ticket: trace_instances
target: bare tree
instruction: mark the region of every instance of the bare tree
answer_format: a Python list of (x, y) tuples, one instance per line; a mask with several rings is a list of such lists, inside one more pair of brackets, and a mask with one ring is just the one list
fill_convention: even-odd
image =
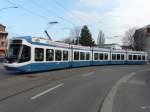
[(125, 35), (122, 40), (124, 45), (128, 46), (132, 46), (130, 47), (134, 48), (134, 43), (135, 43), (134, 39), (134, 35), (137, 28), (138, 27), (134, 27), (129, 29), (125, 32)]
[(98, 47), (102, 47), (105, 43), (105, 36), (102, 30), (100, 30), (98, 36), (97, 41), (97, 45)]
[(65, 38), (61, 41), (68, 44), (69, 44), (73, 42), (72, 38), (68, 37), (66, 38)]
[(66, 38), (63, 39), (63, 42), (68, 43), (72, 43), (77, 44), (79, 40), (80, 34), (80, 29), (81, 31), (80, 27), (74, 27), (74, 28), (70, 30), (70, 36)]
[(75, 44), (79, 44), (79, 36), (80, 38), (81, 28), (79, 27), (74, 27), (70, 32), (70, 36), (73, 40), (74, 45)]

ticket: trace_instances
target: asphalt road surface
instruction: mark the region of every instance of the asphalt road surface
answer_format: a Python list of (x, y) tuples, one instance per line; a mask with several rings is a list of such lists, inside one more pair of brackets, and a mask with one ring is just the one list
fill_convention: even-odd
[(17, 74), (17, 75), (9, 73), (3, 69), (2, 65), (0, 65), (0, 112), (149, 112), (150, 110), (150, 65), (125, 65), (103, 66), (98, 66), (78, 68), (51, 71), (28, 74)]

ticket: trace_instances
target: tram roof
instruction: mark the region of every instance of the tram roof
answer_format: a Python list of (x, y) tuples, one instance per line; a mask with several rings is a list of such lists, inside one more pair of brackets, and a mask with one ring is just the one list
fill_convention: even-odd
[[(59, 47), (68, 48), (72, 46), (73, 48), (77, 49), (81, 50), (79, 49), (84, 50), (91, 50), (91, 47), (87, 47), (79, 45), (65, 44), (67, 43), (60, 42), (52, 41), (48, 39), (39, 37), (24, 36), (20, 36), (22, 37), (16, 37), (12, 39), (23, 39), (32, 44), (37, 45), (50, 46), (55, 47)], [(136, 53), (145, 53), (147, 52), (137, 51), (132, 51), (118, 50), (105, 49), (103, 48), (94, 47), (93, 50), (95, 51), (99, 51), (110, 52), (108, 51), (117, 52), (121, 52)]]

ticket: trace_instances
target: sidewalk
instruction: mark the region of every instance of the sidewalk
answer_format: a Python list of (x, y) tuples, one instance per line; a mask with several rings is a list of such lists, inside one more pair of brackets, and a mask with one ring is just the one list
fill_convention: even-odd
[(150, 110), (150, 99), (149, 101), (150, 96), (150, 92), (149, 88), (150, 84), (150, 79), (149, 72), (144, 72), (146, 73), (139, 73), (143, 75), (138, 75), (135, 77), (134, 77), (127, 82), (122, 83), (122, 84), (119, 89), (115, 98), (113, 109), (113, 112), (143, 112), (147, 111), (146, 112)]

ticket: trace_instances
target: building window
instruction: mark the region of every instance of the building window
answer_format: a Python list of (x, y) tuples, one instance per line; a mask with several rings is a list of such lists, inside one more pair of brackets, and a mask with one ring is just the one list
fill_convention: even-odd
[(147, 28), (147, 33), (150, 33), (150, 28)]
[(60, 50), (55, 50), (55, 61), (61, 61), (62, 59), (62, 51)]
[(94, 53), (94, 60), (98, 60), (98, 53)]
[(84, 52), (80, 52), (80, 60), (85, 60), (85, 53)]
[(78, 51), (74, 51), (74, 60), (79, 60), (79, 52)]
[(44, 61), (44, 49), (40, 48), (35, 48), (35, 61)]
[(47, 49), (46, 52), (46, 61), (54, 61), (54, 50), (52, 49)]
[(63, 61), (68, 61), (68, 51), (65, 51), (64, 49), (63, 54)]

